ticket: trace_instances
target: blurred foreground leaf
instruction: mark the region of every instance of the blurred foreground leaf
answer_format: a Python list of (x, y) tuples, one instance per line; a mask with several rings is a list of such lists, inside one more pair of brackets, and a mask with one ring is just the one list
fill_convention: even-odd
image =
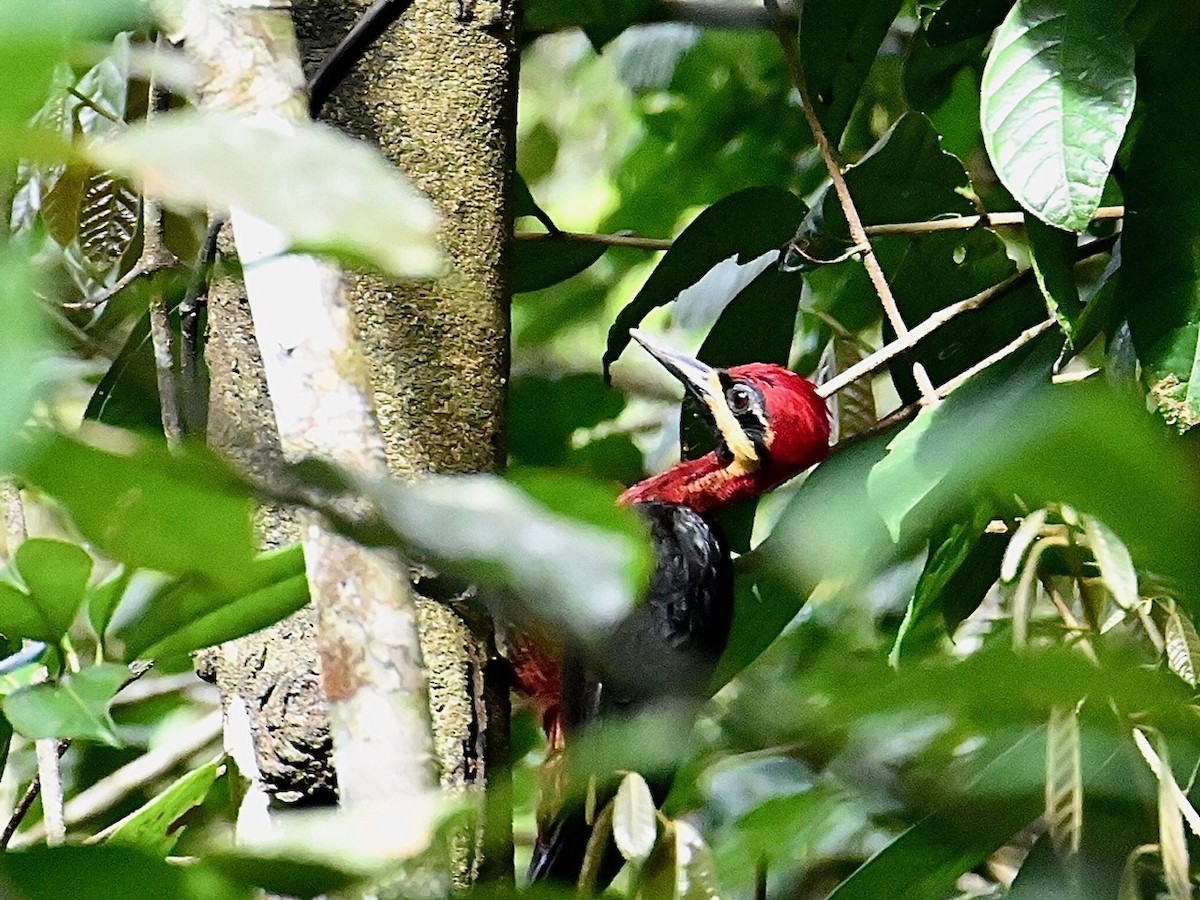
[(378, 152), (325, 126), (311, 123), (288, 125), (282, 130), (234, 116), (210, 113), (176, 112), (157, 117), (152, 123), (132, 126), (115, 138), (93, 144), (89, 152), (98, 165), (131, 178), (147, 193), (173, 206), (201, 211), (211, 208), (244, 210), (280, 229), (289, 245), (278, 249), (331, 254), (352, 262), (366, 262), (392, 275), (423, 278), (440, 272), (441, 258), (434, 236), (437, 219), (432, 205)]
[(136, 568), (145, 568), (173, 575), (190, 575), (233, 595), (244, 592), (255, 580), (248, 570), (257, 552), (250, 519), (252, 505), (250, 489), (208, 449), (194, 445), (177, 455), (120, 431), (90, 432), (106, 442), (107, 449), (61, 435), (41, 434), (26, 448), (15, 473), (58, 501), (84, 536), (106, 556)]
[(4, 698), (3, 711), (15, 730), (30, 740), (49, 738), (95, 740), (115, 746), (120, 743), (108, 708), (113, 698), (129, 677), (129, 670), (123, 665), (105, 664), (88, 667), (76, 673), (64, 675), (58, 681), (33, 685), (13, 692)]

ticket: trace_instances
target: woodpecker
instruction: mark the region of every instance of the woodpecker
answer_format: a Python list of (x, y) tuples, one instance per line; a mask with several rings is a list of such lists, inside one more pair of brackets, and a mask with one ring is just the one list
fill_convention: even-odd
[[(516, 679), (541, 712), (549, 746), (548, 767), (552, 774), (543, 780), (537, 839), (529, 872), (531, 881), (550, 879), (574, 883), (579, 875), (591, 829), (580, 802), (563, 804), (558, 757), (573, 733), (586, 724), (644, 711), (662, 703), (700, 705), (707, 697), (710, 677), (727, 640), (733, 615), (733, 589), (730, 556), (722, 536), (707, 515), (738, 501), (759, 496), (825, 458), (829, 447), (830, 425), (828, 409), (810, 382), (782, 366), (758, 363), (718, 369), (661, 344), (635, 329), (630, 335), (679, 381), (694, 399), (717, 440), (716, 450), (629, 487), (617, 502), (636, 509), (648, 520), (657, 560), (646, 601), (627, 614), (586, 663), (544, 642), (527, 639), (517, 643)], [(614, 877), (622, 862), (610, 845), (602, 867), (601, 886)], [(652, 784), (657, 802), (661, 802), (670, 784)]]

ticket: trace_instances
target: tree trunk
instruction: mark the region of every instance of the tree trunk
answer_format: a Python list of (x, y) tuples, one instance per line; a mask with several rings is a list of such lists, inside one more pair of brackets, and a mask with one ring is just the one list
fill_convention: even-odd
[[(449, 273), (433, 283), (393, 283), (372, 275), (348, 275), (348, 283), (371, 368), (376, 407), (392, 473), (405, 478), (424, 472), (454, 473), (496, 469), (503, 464), (503, 407), (509, 355), (507, 263), (511, 217), (508, 186), (513, 164), (516, 94), (515, 5), (512, 0), (417, 0), (332, 97), (328, 114), (339, 126), (380, 146), (437, 205), (444, 219), (439, 238), (449, 261)], [(445, 787), (461, 791), (488, 785), (487, 827), (459, 837), (454, 880), (466, 884), (486, 866), (491, 874), (511, 874), (509, 792), (504, 762), (507, 746), (507, 689), (485, 629), (474, 628), (442, 598), (418, 599), (423, 653), (428, 668), (436, 748)], [(317, 799), (326, 797), (330, 780), (322, 756), (328, 747), (328, 730), (310, 696), (316, 680), (311, 618), (302, 613), (263, 635), (244, 640), (215, 667), (225, 694), (258, 697), (250, 706), (260, 771), (272, 789)], [(271, 430), (254, 416), (264, 390), (241, 296), (225, 296), (218, 285), (213, 310), (214, 336), (210, 344), (214, 405), (210, 434), (222, 447), (264, 445)], [(295, 20), (310, 71), (369, 5), (368, 0), (295, 0)], [(268, 465), (243, 448), (243, 462), (251, 468)], [(437, 579), (416, 578), (418, 593)], [(289, 531), (271, 518), (266, 531)]]

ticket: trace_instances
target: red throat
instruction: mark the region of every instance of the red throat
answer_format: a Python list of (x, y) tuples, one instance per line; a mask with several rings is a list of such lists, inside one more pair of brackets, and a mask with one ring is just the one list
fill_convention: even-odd
[(761, 494), (775, 486), (781, 479), (772, 480), (767, 471), (759, 471), (735, 475), (719, 460), (716, 452), (711, 452), (697, 459), (681, 463), (662, 473), (637, 483), (625, 491), (617, 501), (622, 505), (653, 501), (682, 504), (702, 513), (723, 507)]

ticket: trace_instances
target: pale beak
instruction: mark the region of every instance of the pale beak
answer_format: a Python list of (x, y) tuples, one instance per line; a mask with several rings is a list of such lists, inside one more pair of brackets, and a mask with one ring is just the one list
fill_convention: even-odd
[(733, 455), (739, 471), (751, 471), (758, 468), (760, 463), (757, 451), (727, 404), (719, 370), (674, 349), (659, 343), (638, 329), (630, 329), (630, 336), (674, 376), (682, 382), (685, 388), (699, 403), (711, 425)]
[(716, 369), (675, 349), (659, 343), (645, 333), (636, 328), (630, 330), (630, 337), (655, 358), (662, 366), (682, 383), (689, 393), (707, 410), (710, 398), (715, 390), (718, 398), (723, 404), (723, 395), (720, 388), (719, 376)]

